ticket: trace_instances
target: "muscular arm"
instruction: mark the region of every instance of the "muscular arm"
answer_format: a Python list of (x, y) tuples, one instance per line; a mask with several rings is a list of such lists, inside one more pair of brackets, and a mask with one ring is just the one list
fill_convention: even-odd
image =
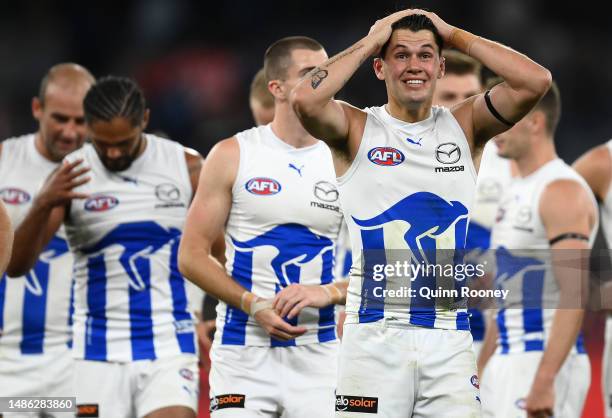
[[(436, 25), (445, 41), (452, 46), (480, 61), (483, 65), (505, 80), (491, 89), (490, 96), (491, 103), (497, 112), (508, 122), (515, 123), (524, 117), (546, 93), (552, 84), (552, 75), (549, 71), (526, 56), (510, 48), (493, 41), (472, 34), (447, 24), (434, 14), (426, 13)], [(489, 139), (511, 127), (497, 119), (487, 107), (484, 94), (480, 94), (469, 99), (453, 109), (453, 113), (459, 122), (474, 148), (478, 149)]]
[(612, 177), (612, 159), (608, 148), (605, 144), (596, 147), (590, 150), (573, 163), (573, 168), (584, 178), (599, 201), (603, 202), (607, 195)]
[(347, 148), (351, 159), (356, 154), (365, 124), (366, 116), (364, 112), (346, 103), (334, 100), (334, 96), (348, 81), (364, 61), (370, 56), (378, 51), (391, 35), (391, 24), (411, 12), (403, 11), (391, 15), (377, 22), (372, 28), (369, 34), (344, 51), (334, 56), (308, 74), (293, 90), (290, 97), (291, 103), (304, 127), (314, 136), (325, 141), (334, 148)]
[(4, 273), (10, 258), (13, 241), (13, 230), (10, 219), (2, 201), (0, 201), (0, 278)]
[[(537, 371), (527, 401), (527, 410), (538, 411), (554, 408), (554, 379), (563, 364), (576, 340), (581, 327), (584, 313), (583, 307), (586, 303), (586, 289), (588, 278), (588, 242), (575, 239), (564, 239), (551, 246), (551, 258), (554, 275), (560, 289), (560, 299), (554, 315), (548, 342)], [(542, 195), (540, 202), (540, 214), (549, 240), (566, 233), (576, 233), (588, 236), (595, 224), (596, 210), (584, 188), (575, 181), (559, 180), (548, 185)], [(566, 197), (572, 195), (572, 200)]]
[[(188, 214), (179, 249), (179, 269), (183, 275), (209, 294), (229, 304), (244, 310), (248, 313), (252, 312), (252, 308), (259, 298), (240, 285), (228, 275), (224, 269), (212, 256), (211, 250), (215, 241), (221, 234), (230, 212), (232, 201), (232, 188), (237, 174), (239, 162), (239, 147), (236, 138), (231, 138), (218, 143), (209, 154), (201, 170), (198, 188)], [(277, 338), (287, 340), (304, 333), (306, 329), (302, 327), (294, 327), (284, 321), (271, 309), (263, 309), (256, 314), (255, 318), (269, 334)]]

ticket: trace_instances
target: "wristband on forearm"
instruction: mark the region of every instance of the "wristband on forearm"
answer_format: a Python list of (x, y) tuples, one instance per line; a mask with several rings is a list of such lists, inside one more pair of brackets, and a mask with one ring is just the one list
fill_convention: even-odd
[(328, 296), (330, 300), (330, 304), (338, 304), (343, 302), (344, 298), (344, 297), (342, 293), (334, 283), (329, 283), (331, 284), (322, 285), (322, 289), (325, 291)]
[(474, 42), (480, 38), (480, 37), (473, 34), (464, 30), (458, 28), (454, 28), (449, 36), (448, 43), (452, 46), (467, 54), (469, 56), (471, 56), (471, 48)]
[(246, 290), (241, 296), (240, 307), (243, 311), (247, 313), (251, 316), (255, 316), (256, 313), (262, 310), (267, 309), (272, 309), (272, 300), (268, 299), (262, 299), (258, 297), (254, 294)]

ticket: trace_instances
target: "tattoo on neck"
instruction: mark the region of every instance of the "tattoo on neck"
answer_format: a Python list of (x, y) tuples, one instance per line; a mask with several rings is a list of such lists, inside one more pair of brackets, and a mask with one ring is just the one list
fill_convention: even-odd
[(311, 85), (314, 91), (323, 81), (328, 75), (328, 71), (326, 70), (321, 69), (317, 68), (318, 69), (315, 69), (313, 74), (311, 78)]

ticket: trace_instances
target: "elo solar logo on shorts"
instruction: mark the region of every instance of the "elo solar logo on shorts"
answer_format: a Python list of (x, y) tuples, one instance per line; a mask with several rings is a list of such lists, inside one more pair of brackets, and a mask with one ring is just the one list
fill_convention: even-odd
[(374, 397), (354, 396), (340, 395), (336, 395), (336, 403), (335, 410), (343, 412), (350, 412), (371, 413), (376, 414), (378, 411), (378, 398)]
[(372, 149), (368, 153), (368, 159), (375, 164), (382, 166), (395, 166), (401, 164), (405, 159), (404, 154), (399, 150), (392, 147), (377, 147)]
[(8, 187), (0, 190), (0, 196), (6, 204), (19, 205), (29, 202), (31, 200), (31, 196), (25, 191), (17, 188)]
[(274, 195), (280, 192), (282, 187), (279, 182), (275, 180), (270, 178), (261, 177), (257, 177), (249, 180), (245, 185), (246, 190), (252, 194), (261, 195)]
[(85, 210), (92, 212), (100, 212), (109, 210), (113, 208), (119, 204), (119, 200), (113, 196), (105, 195), (99, 195), (97, 196), (93, 196), (86, 200), (84, 206)]
[(231, 408), (245, 408), (245, 395), (241, 394), (222, 394), (214, 397), (210, 399), (210, 412), (222, 409)]

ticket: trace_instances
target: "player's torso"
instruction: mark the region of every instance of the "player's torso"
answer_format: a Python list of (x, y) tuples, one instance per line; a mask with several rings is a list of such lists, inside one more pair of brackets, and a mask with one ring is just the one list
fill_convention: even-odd
[[(557, 180), (566, 179), (579, 182), (591, 194), (583, 179), (561, 160), (557, 159), (546, 164), (526, 178), (514, 178), (501, 199), (495, 224), (493, 228), (491, 244), (495, 251), (495, 287), (508, 291), (507, 297), (501, 301), (497, 320), (499, 331), (499, 352), (503, 354), (528, 351), (540, 351), (544, 349), (559, 296), (559, 289), (553, 273), (549, 240), (540, 213), (540, 207), (542, 194), (548, 185)], [(579, 352), (583, 352), (581, 337), (576, 347)], [(594, 237), (595, 229), (591, 234), (591, 243)]]
[(94, 360), (124, 361), (155, 358), (185, 352), (194, 352), (192, 317), (188, 312), (184, 278), (178, 273), (177, 256), (180, 237), (192, 192), (183, 148), (174, 142), (148, 135), (145, 151), (126, 170), (114, 173), (105, 168), (91, 145), (86, 145), (82, 152), (71, 154), (68, 159), (84, 158), (84, 165), (91, 167), (91, 181), (78, 188), (78, 192), (89, 194), (89, 198), (72, 202), (66, 229), (71, 248), (75, 254), (75, 314), (74, 327), (76, 356)]
[[(476, 176), (466, 138), (461, 128), (448, 109), (433, 107), (429, 118), (418, 123), (410, 124), (394, 119), (381, 107), (367, 109), (367, 121), (359, 150), (349, 170), (339, 180), (342, 205), (352, 240), (353, 262), (347, 307), (347, 321), (371, 322), (385, 317), (406, 320), (415, 325), (434, 327), (467, 329), (467, 315), (463, 310), (457, 311), (438, 305), (435, 299), (424, 302), (417, 292), (416, 297), (398, 298), (389, 297), (370, 303), (372, 296), (379, 298), (381, 286), (400, 286), (398, 279), (392, 285), (389, 280), (375, 281), (362, 275), (362, 262), (368, 271), (376, 264), (391, 264), (394, 257), (405, 258), (409, 249), (416, 264), (435, 264), (442, 261), (440, 257), (451, 257), (454, 250), (464, 248), (468, 218), (474, 194)], [(436, 279), (420, 277), (412, 282), (405, 280), (402, 285), (410, 286), (416, 290), (421, 287), (436, 288)], [(440, 249), (449, 250), (442, 254)]]
[[(609, 248), (612, 248), (612, 184), (611, 180), (609, 189), (607, 192), (602, 205), (601, 206), (601, 223), (603, 232), (607, 243)], [(612, 139), (606, 143), (606, 146), (610, 152), (612, 160)]]
[[(72, 256), (68, 249), (62, 229), (42, 252), (34, 268), (23, 277), (15, 278), (5, 278), (0, 280), (0, 356), (12, 357), (22, 355), (39, 354), (54, 350), (66, 350), (69, 339), (69, 312), (72, 269)], [(58, 165), (46, 159), (35, 148), (35, 138), (33, 134), (7, 140), (2, 143), (2, 154), (0, 158), (0, 194), (15, 228), (23, 221), (41, 187), (48, 176)]]
[[(311, 146), (296, 149), (280, 140), (268, 125), (241, 132), (237, 136), (240, 148), (240, 165), (232, 192), (232, 206), (226, 227), (226, 268), (229, 274), (243, 286), (261, 297), (272, 297), (283, 288), (291, 284), (316, 285), (328, 283), (333, 280), (334, 245), (338, 235), (342, 218), (330, 149), (320, 141)], [(241, 311), (220, 304), (218, 308), (221, 340), (223, 344), (280, 345), (278, 341), (273, 340)], [(321, 309), (307, 308), (300, 315), (296, 322), (309, 328), (309, 332), (288, 345), (328, 341), (336, 338), (333, 327), (333, 306)]]

